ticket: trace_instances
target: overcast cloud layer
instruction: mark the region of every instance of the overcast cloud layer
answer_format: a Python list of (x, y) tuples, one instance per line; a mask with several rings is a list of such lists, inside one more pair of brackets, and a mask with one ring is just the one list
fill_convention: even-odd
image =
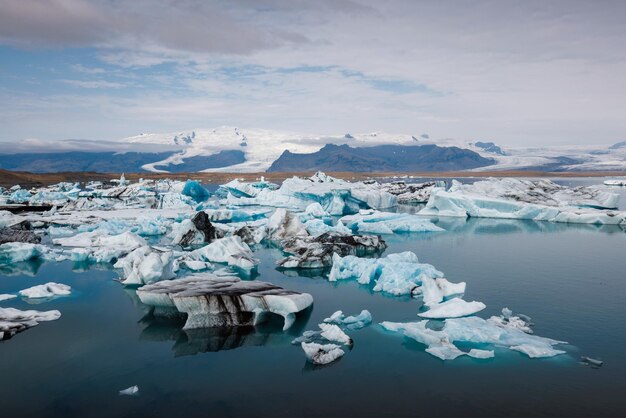
[(505, 145), (608, 144), (626, 139), (626, 1), (466, 1), (256, 0), (228, 1), (172, 0), (159, 2), (144, 0), (0, 0), (0, 141), (70, 139), (110, 140), (143, 132), (157, 132), (227, 125), (330, 134), (379, 130), (414, 134), (429, 133), (432, 138), (452, 137), (465, 140), (491, 140)]

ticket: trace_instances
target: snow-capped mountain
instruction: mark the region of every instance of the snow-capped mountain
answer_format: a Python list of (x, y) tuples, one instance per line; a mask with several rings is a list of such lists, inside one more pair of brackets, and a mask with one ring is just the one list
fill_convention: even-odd
[(178, 147), (179, 151), (165, 159), (144, 165), (143, 168), (149, 171), (169, 171), (198, 157), (210, 156), (223, 151), (237, 151), (240, 155), (237, 163), (199, 170), (204, 171), (242, 172), (264, 172), (286, 151), (296, 154), (307, 154), (317, 152), (327, 144), (346, 145), (353, 147), (367, 147), (383, 145), (437, 145), (443, 147), (457, 147), (473, 151), (483, 157), (495, 160), (495, 164), (472, 169), (476, 171), (491, 170), (549, 170), (563, 171), (626, 170), (626, 147), (596, 146), (561, 146), (533, 148), (499, 146), (489, 142), (469, 142), (452, 139), (435, 139), (428, 135), (396, 134), (382, 132), (364, 133), (349, 133), (334, 135), (319, 135), (282, 131), (259, 129), (242, 129), (235, 127), (225, 126), (213, 129), (198, 129), (174, 133), (144, 134), (122, 139), (125, 144), (165, 145)]

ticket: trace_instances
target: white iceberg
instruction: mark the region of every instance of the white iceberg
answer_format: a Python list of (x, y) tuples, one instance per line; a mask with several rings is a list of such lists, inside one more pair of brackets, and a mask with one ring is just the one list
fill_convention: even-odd
[(487, 307), (484, 303), (475, 301), (469, 302), (459, 298), (455, 298), (439, 303), (435, 305), (431, 305), (428, 311), (417, 314), (423, 318), (436, 319), (453, 318), (457, 318), (472, 315), (483, 310)]
[(321, 331), (320, 335), (327, 340), (332, 342), (341, 344), (346, 345), (352, 345), (353, 343), (352, 339), (340, 328), (336, 324), (322, 323), (318, 325)]
[(433, 191), (425, 208), (420, 211), (418, 215), (439, 216), (521, 219), (556, 222), (617, 225), (621, 224), (626, 226), (626, 212), (609, 210), (617, 207), (619, 195), (590, 187), (567, 188), (545, 180), (532, 181), (506, 178), (508, 179), (491, 179), (477, 182), (473, 184), (462, 184), (455, 181), (449, 191), (438, 189)]
[(320, 344), (312, 342), (308, 343), (302, 341), (301, 346), (308, 360), (312, 363), (318, 365), (325, 365), (333, 362), (342, 357), (345, 353), (338, 345), (332, 344)]
[(172, 251), (168, 250), (159, 250), (146, 245), (135, 249), (115, 263), (114, 267), (123, 269), (123, 279), (120, 281), (125, 285), (140, 285), (153, 283), (157, 281), (169, 279), (175, 277), (174, 268), (174, 256)]
[(72, 251), (72, 259), (75, 261), (81, 261), (88, 260), (98, 263), (111, 262), (124, 256), (137, 248), (146, 246), (147, 242), (142, 238), (137, 235), (130, 232), (126, 232), (116, 235), (107, 235), (104, 231), (96, 231), (80, 233), (71, 237), (59, 238), (53, 239), (53, 243), (65, 247), (81, 248), (82, 250), (76, 252)]
[(28, 310), (24, 311), (13, 308), (0, 308), (0, 341), (9, 339), (17, 333), (18, 333), (35, 326), (40, 322), (48, 321), (52, 321), (60, 318), (61, 314), (58, 310), (44, 311)]
[(324, 322), (334, 324), (340, 325), (352, 330), (360, 329), (371, 324), (372, 320), (372, 314), (367, 310), (362, 310), (360, 314), (353, 316), (345, 316), (341, 310), (335, 312), (329, 317), (324, 319)]
[(205, 246), (190, 252), (181, 258), (181, 261), (192, 260), (219, 263), (224, 263), (230, 266), (237, 267), (243, 270), (248, 271), (253, 270), (258, 265), (259, 261), (253, 257), (253, 253), (247, 244), (238, 236), (231, 236), (216, 240)]
[(51, 282), (44, 284), (35, 286), (19, 291), (19, 295), (25, 298), (52, 298), (58, 296), (65, 296), (71, 294), (71, 287), (67, 285), (53, 282)]
[(17, 295), (11, 294), (0, 294), (0, 302), (3, 301), (14, 299), (18, 296)]

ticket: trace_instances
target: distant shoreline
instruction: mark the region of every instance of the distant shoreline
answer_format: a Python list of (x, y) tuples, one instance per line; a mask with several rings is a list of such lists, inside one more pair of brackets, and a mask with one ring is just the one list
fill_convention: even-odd
[[(444, 172), (415, 172), (411, 173), (389, 172), (327, 172), (330, 176), (348, 180), (361, 180), (408, 176), (415, 178), (466, 178), (475, 177), (479, 178), (492, 177), (553, 178), (602, 177), (621, 177), (626, 176), (625, 172), (608, 171), (576, 172), (556, 172), (522, 171), (506, 170), (508, 171), (490, 171), (476, 172), (466, 171)], [(0, 187), (10, 187), (18, 183), (23, 187), (30, 187), (54, 184), (62, 181), (75, 182), (100, 181), (108, 182), (109, 180), (119, 178), (122, 173), (67, 172), (39, 174), (35, 173), (0, 170)], [(223, 183), (236, 179), (242, 179), (246, 181), (253, 181), (264, 177), (267, 181), (280, 182), (293, 176), (310, 176), (314, 172), (292, 172), (278, 173), (274, 172), (244, 173), (155, 173), (144, 172), (140, 173), (125, 173), (125, 177), (129, 180), (135, 181), (140, 178), (153, 179), (163, 179), (167, 178), (179, 180), (193, 179), (206, 183)]]

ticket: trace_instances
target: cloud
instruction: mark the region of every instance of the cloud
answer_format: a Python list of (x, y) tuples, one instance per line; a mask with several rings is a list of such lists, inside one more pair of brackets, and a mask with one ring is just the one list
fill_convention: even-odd
[[(68, 95), (66, 91), (42, 92), (27, 88), (46, 79), (42, 74), (10, 74), (24, 83), (0, 86), (0, 119), (3, 124), (3, 139), (39, 135), (43, 137), (127, 136), (145, 130), (172, 130), (227, 124), (326, 133), (378, 130), (413, 133), (428, 132), (432, 137), (489, 138), (506, 145), (524, 144), (612, 142), (626, 131), (626, 78), (626, 41), (623, 36), (626, 2), (606, 0), (601, 5), (583, 0), (539, 1), (488, 0), (412, 1), (319, 0), (161, 1), (156, 7), (154, 1), (87, 0), (0, 0), (0, 44), (26, 49), (68, 55), (69, 75), (59, 66), (53, 78), (83, 88), (79, 95)], [(90, 60), (73, 59), (69, 51), (88, 51)], [(120, 87), (134, 79), (131, 91)], [(59, 120), (72, 122), (61, 127)]]

